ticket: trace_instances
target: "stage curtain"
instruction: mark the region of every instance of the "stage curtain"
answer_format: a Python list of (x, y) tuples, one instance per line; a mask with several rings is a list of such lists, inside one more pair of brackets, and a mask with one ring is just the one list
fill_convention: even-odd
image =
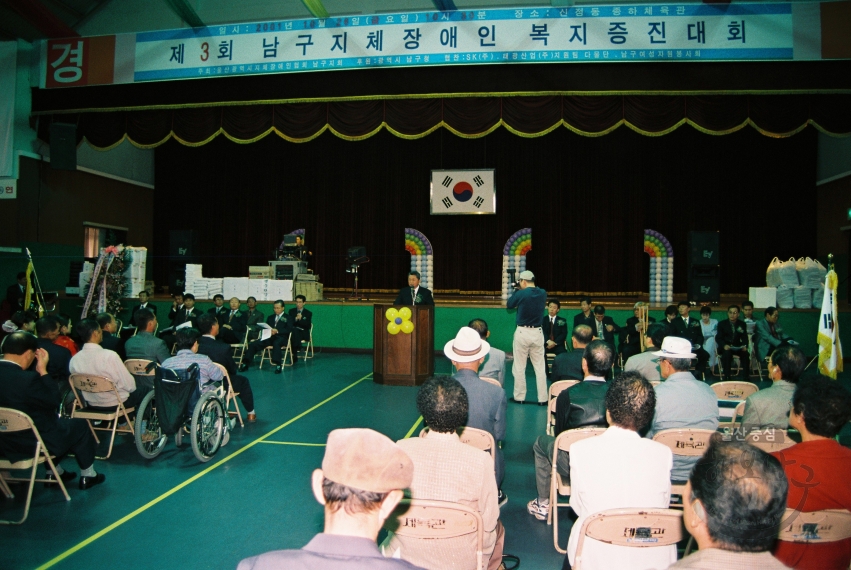
[(851, 95), (798, 94), (794, 95), (729, 95), (707, 96), (657, 95), (649, 96), (563, 96), (477, 97), (340, 101), (334, 102), (192, 107), (172, 109), (91, 112), (45, 117), (39, 124), (40, 137), (48, 141), (51, 120), (78, 123), (78, 138), (85, 138), (96, 148), (110, 148), (125, 138), (142, 147), (155, 147), (172, 138), (188, 146), (204, 145), (222, 134), (235, 142), (250, 143), (274, 133), (290, 142), (308, 142), (328, 129), (344, 140), (363, 140), (385, 129), (402, 138), (422, 137), (442, 127), (463, 138), (483, 137), (501, 127), (517, 135), (528, 137), (541, 136), (563, 126), (575, 133), (590, 136), (604, 135), (623, 125), (644, 135), (653, 136), (665, 135), (688, 124), (707, 134), (725, 135), (750, 125), (764, 135), (775, 137), (791, 136), (810, 124), (829, 134), (851, 135)]

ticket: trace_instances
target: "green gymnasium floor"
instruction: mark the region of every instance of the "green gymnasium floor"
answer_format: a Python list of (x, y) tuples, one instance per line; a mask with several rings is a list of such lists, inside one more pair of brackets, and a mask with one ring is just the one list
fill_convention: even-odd
[[(417, 433), (421, 427), (415, 404), (416, 388), (380, 386), (371, 381), (372, 356), (317, 352), (316, 357), (275, 375), (268, 366), (262, 371), (252, 368), (248, 373), (256, 396), (258, 422), (235, 429), (229, 444), (209, 463), (200, 465), (187, 444), (177, 449), (171, 440), (162, 454), (149, 462), (139, 456), (129, 436), (119, 437), (111, 459), (96, 462), (95, 468), (108, 476), (105, 484), (83, 493), (74, 483), (68, 487), (72, 500), (66, 503), (58, 489), (35, 488), (29, 519), (21, 526), (0, 526), (0, 569), (9, 570), (40, 568), (97, 569), (121, 566), (135, 569), (234, 569), (240, 559), (269, 550), (302, 547), (322, 526), (322, 510), (309, 489), (310, 472), (320, 465), (327, 432), (340, 427), (371, 427), (397, 440)], [(553, 548), (551, 527), (527, 514), (525, 504), (535, 496), (532, 442), (543, 429), (546, 411), (544, 407), (509, 404), (504, 490), (510, 499), (500, 512), (506, 531), (505, 552), (519, 556), (523, 569), (560, 569), (562, 558)], [(0, 518), (9, 518), (22, 512), (23, 490), (12, 500), (0, 500)], [(450, 373), (450, 363), (444, 358), (436, 358), (436, 373)], [(571, 519), (565, 514), (562, 518), (562, 543), (566, 543)], [(72, 458), (62, 462), (70, 471), (80, 471)], [(509, 395), (513, 382), (509, 369), (506, 382)], [(529, 399), (534, 399), (534, 382), (530, 383)]]

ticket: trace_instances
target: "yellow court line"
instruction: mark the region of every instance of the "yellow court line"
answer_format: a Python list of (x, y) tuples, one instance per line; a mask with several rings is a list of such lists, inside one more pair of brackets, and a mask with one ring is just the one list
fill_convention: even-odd
[(423, 416), (420, 416), (407, 433), (403, 439), (407, 439), (411, 437), (414, 432), (423, 420)]
[(370, 377), (373, 373), (370, 373), (305, 411), (277, 427), (271, 431), (243, 447), (166, 492), (113, 523), (37, 568), (36, 570), (44, 570), (53, 566), (115, 529), (197, 480), (218, 467), (234, 458), (284, 428), (315, 410)]
[(261, 441), (257, 443), (284, 445), (302, 446), (319, 447), (324, 447), (327, 445), (324, 443), (314, 443), (292, 442), (268, 441)]

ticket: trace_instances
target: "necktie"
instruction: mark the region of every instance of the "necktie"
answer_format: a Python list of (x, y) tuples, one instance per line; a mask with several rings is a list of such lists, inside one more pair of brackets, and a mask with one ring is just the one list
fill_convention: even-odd
[(412, 288), (411, 290), (412, 294), (412, 302), (415, 306), (416, 302), (416, 289)]
[(551, 324), (549, 336), (549, 340), (553, 341), (554, 339), (553, 329), (554, 327), (554, 318), (551, 318)]
[(229, 323), (231, 322), (235, 314), (235, 311), (231, 311), (231, 314), (229, 318)]
[(601, 321), (598, 321), (597, 324), (598, 334), (598, 338), (602, 339), (603, 338), (604, 338), (603, 326)]
[(774, 338), (778, 338), (778, 336), (775, 327), (773, 323), (769, 323), (770, 328), (770, 332), (771, 334)]

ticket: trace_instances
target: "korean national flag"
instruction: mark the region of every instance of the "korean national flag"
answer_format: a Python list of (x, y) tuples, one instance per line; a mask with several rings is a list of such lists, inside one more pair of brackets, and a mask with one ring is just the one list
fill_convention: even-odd
[(431, 211), (432, 215), (445, 214), (495, 214), (496, 208), (496, 202), (494, 178), (495, 174), (494, 168), (486, 170), (431, 170)]

